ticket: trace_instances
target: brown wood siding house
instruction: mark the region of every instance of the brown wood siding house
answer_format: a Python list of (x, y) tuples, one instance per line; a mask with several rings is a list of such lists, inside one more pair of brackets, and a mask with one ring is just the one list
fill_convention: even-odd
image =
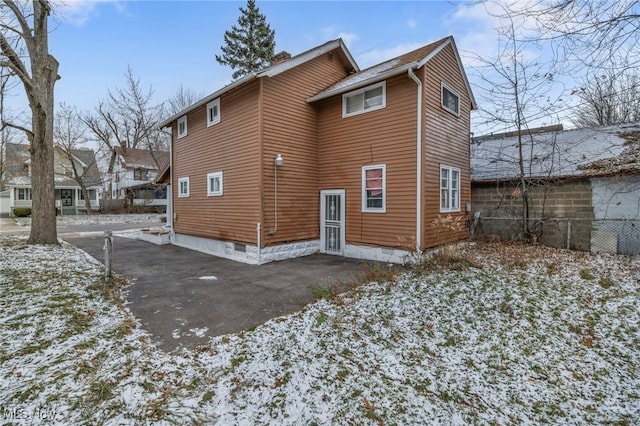
[[(162, 127), (172, 127), (172, 160), (169, 174), (172, 188), (172, 243), (214, 254), (255, 264), (319, 252), (400, 263), (417, 242), (421, 249), (464, 238), (466, 230), (442, 233), (446, 238), (434, 239), (431, 224), (444, 214), (441, 208), (441, 165), (455, 168), (454, 190), (455, 206), (444, 215), (465, 216), (465, 204), (470, 202), (469, 175), (469, 114), (475, 104), (451, 36), (361, 72), (341, 40), (332, 41), (238, 80), (164, 122)], [(456, 96), (455, 113), (442, 109), (442, 84)]]

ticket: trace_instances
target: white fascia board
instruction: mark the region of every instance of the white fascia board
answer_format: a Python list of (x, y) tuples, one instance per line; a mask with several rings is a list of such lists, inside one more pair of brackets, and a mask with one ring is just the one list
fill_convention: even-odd
[(257, 74), (257, 77), (272, 77), (296, 67), (304, 63), (329, 52), (339, 47), (341, 47), (356, 70), (358, 70), (358, 68), (350, 54), (341, 39), (337, 39), (332, 41), (328, 42), (323, 45), (298, 55), (288, 60), (271, 67)]
[(407, 72), (408, 69), (416, 69), (418, 62), (412, 62), (402, 66), (357, 82), (351, 85), (342, 87), (329, 91), (320, 93), (311, 97), (306, 100), (309, 103), (328, 98), (335, 95), (352, 91), (386, 79)]
[(158, 125), (158, 128), (161, 129), (166, 127), (172, 122), (191, 111), (219, 97), (223, 94), (230, 91), (235, 88), (247, 82), (256, 78), (256, 73), (251, 73), (231, 83), (199, 101), (176, 114), (165, 120)]

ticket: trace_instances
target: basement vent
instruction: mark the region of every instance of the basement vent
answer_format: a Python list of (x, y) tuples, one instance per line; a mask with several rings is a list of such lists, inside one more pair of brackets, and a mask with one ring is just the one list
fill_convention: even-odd
[(238, 252), (246, 253), (246, 244), (234, 243), (234, 249), (237, 253)]

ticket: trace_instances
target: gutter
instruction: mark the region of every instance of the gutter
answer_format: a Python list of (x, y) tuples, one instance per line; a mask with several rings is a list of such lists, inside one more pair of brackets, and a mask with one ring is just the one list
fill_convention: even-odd
[(158, 128), (161, 129), (169, 126), (170, 123), (186, 114), (191, 111), (219, 97), (223, 94), (257, 77), (255, 73), (251, 73), (231, 83), (210, 95), (165, 120), (159, 124), (158, 123)]
[(307, 102), (309, 103), (328, 98), (335, 95), (354, 90), (391, 77), (402, 74), (406, 71), (418, 67), (419, 63), (415, 61), (410, 63), (379, 74), (376, 74), (371, 77), (362, 80), (356, 83), (346, 85), (317, 94), (306, 99)]
[(422, 83), (414, 73), (412, 67), (407, 70), (408, 75), (417, 85), (417, 124), (416, 135), (417, 133), (416, 152), (417, 157), (416, 164), (416, 245), (416, 249), (419, 253), (421, 251), (422, 229), (422, 161)]

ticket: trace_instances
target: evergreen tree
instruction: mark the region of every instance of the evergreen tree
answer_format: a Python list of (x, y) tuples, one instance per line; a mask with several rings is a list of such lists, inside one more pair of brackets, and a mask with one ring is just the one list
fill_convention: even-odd
[(230, 31), (225, 31), (224, 38), (225, 45), (221, 47), (223, 55), (216, 55), (216, 60), (223, 65), (229, 65), (234, 71), (232, 77), (235, 79), (268, 66), (273, 56), (275, 45), (274, 39), (275, 33), (266, 21), (266, 16), (260, 12), (254, 0), (248, 0), (246, 9), (240, 6), (241, 15), (238, 20), (238, 26), (234, 25)]

